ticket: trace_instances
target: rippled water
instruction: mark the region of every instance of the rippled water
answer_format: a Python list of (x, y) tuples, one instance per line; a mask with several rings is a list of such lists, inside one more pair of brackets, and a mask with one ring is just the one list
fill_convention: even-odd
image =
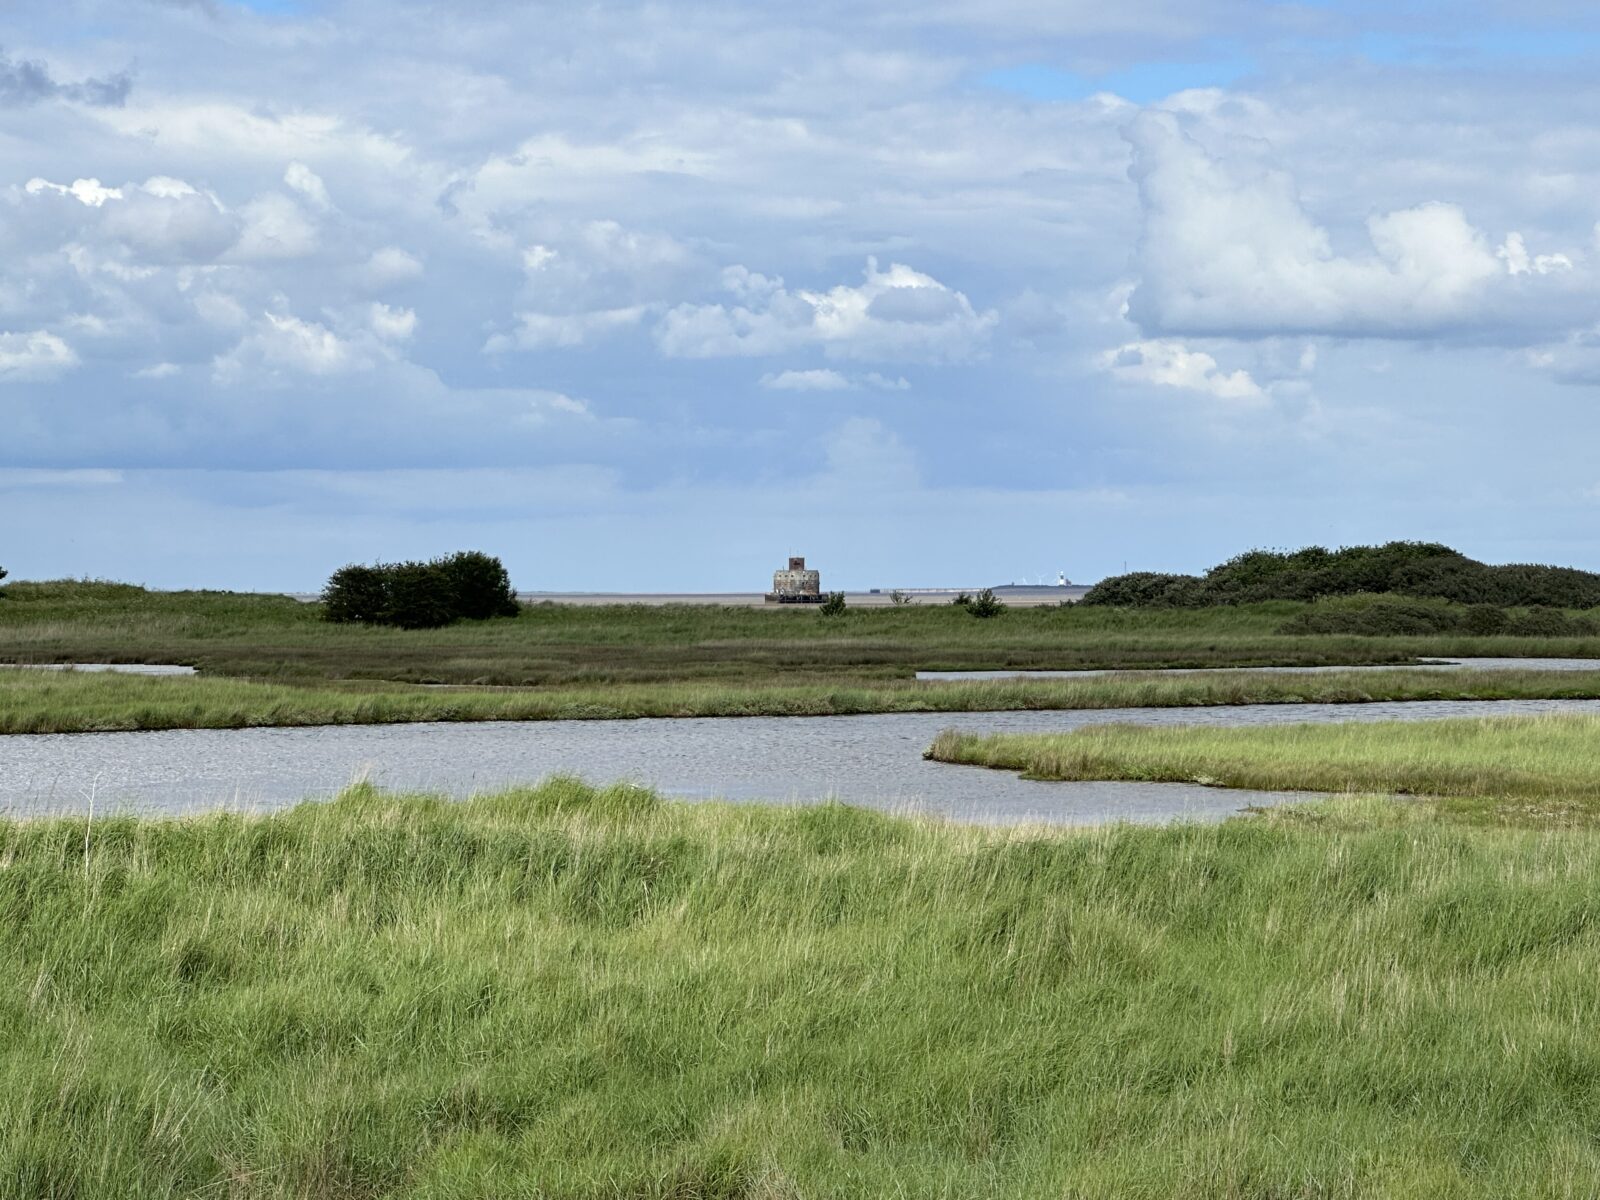
[(905, 714), (804, 718), (723, 718), (369, 726), (65, 735), (16, 735), (0, 738), (0, 813), (19, 814), (121, 808), (172, 813), (220, 807), (270, 808), (332, 793), (364, 774), (390, 789), (424, 789), (459, 796), (568, 771), (597, 782), (630, 779), (678, 797), (809, 802), (831, 796), (860, 805), (998, 823), (1033, 821), (1074, 824), (1119, 820), (1217, 819), (1247, 806), (1280, 803), (1304, 796), (1161, 784), (1025, 782), (1009, 773), (927, 762), (920, 756), (942, 728), (1004, 732), (1056, 732), (1109, 721), (1226, 726), (1600, 711), (1600, 701), (1527, 700), (986, 713)]
[(1413, 664), (1330, 665), (1209, 668), (1175, 668), (1114, 671), (1110, 670), (1025, 670), (918, 671), (915, 678), (922, 681), (939, 682), (1040, 678), (1088, 678), (1114, 674), (1156, 676), (1230, 673), (1307, 674), (1360, 671), (1411, 670), (1511, 670), (1600, 671), (1600, 659), (1551, 658), (1472, 657), (1449, 659), (1425, 659)]

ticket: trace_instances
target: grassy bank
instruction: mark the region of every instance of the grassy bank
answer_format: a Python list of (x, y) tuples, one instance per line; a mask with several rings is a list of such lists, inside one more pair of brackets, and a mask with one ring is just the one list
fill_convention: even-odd
[(374, 682), (276, 682), (205, 677), (163, 678), (91, 673), (0, 670), (0, 734), (453, 721), (537, 720), (725, 716), (811, 716), (880, 713), (1083, 709), (1402, 700), (1573, 698), (1600, 699), (1600, 672), (1521, 671), (1437, 672), (1411, 670), (1335, 672), (1301, 676), (1236, 673), (1160, 677), (1117, 675), (1084, 679), (923, 683), (901, 680), (854, 680), (777, 684), (694, 682), (532, 689), (433, 688)]
[(1243, 728), (1166, 727), (1105, 725), (1063, 734), (974, 736), (948, 731), (936, 740), (928, 755), (940, 761), (1015, 770), (1037, 779), (1201, 782), (1236, 788), (1333, 792), (1406, 793), (1453, 799), (1456, 811), (1503, 817), (1536, 814), (1591, 821), (1600, 816), (1600, 716), (1548, 715), (1526, 717)]
[(1600, 841), (1584, 833), (1462, 829), (1391, 812), (1317, 827), (1262, 818), (1209, 827), (1031, 834), (917, 823), (833, 806), (799, 810), (660, 804), (645, 792), (557, 783), (460, 804), (358, 791), (271, 817), (0, 823), (0, 1176), (8, 1196), (444, 1197), (1402, 1197), (1579, 1196), (1600, 1190), (1597, 901)]
[(152, 593), (115, 584), (10, 584), (0, 590), (0, 662), (151, 662), (196, 665), (206, 674), (282, 680), (363, 680), (547, 687), (602, 687), (669, 684), (855, 684), (907, 679), (918, 669), (1195, 667), (1409, 662), (1419, 656), (1600, 656), (1600, 638), (1388, 637), (1283, 634), (1280, 628), (1310, 606), (1293, 601), (1214, 609), (1129, 611), (1088, 607), (1014, 609), (982, 621), (951, 605), (855, 609), (831, 619), (797, 606), (762, 608), (534, 605), (517, 618), (472, 622), (427, 632), (328, 624), (319, 609), (284, 597), (207, 593)]

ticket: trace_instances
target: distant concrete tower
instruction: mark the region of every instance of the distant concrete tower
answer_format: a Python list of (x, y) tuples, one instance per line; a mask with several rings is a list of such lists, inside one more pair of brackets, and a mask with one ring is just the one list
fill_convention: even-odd
[(823, 599), (820, 588), (820, 572), (813, 569), (807, 569), (804, 557), (789, 557), (787, 569), (776, 570), (773, 577), (773, 589), (766, 597), (767, 602), (786, 603), (820, 603)]

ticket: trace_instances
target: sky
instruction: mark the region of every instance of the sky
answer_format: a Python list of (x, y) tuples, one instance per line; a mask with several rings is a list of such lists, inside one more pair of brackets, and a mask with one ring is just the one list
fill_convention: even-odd
[(1600, 7), (1552, 0), (1136, 0), (612, 3), (374, 0), (10, 0), (0, 10), (0, 563), (17, 578), (108, 577), (156, 586), (311, 591), (344, 562), (423, 558), (471, 547), (501, 556), (523, 590), (758, 591), (791, 553), (807, 555), (828, 587), (975, 586), (1137, 570), (1196, 571), (1246, 548), (1437, 539), (1484, 560), (1600, 564)]

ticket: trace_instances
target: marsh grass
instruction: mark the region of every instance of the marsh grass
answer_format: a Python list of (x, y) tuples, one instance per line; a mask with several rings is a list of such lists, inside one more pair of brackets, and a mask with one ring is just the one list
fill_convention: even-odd
[(1600, 840), (1583, 833), (1461, 829), (1375, 801), (1321, 806), (1325, 826), (1267, 817), (1213, 826), (1047, 833), (966, 828), (829, 806), (801, 809), (663, 804), (648, 792), (559, 781), (458, 804), (356, 788), (335, 801), (266, 816), (0, 823), (0, 1181), (7, 1197), (638, 1197), (1046, 1197), (1187, 1198), (1584, 1196), (1600, 1189), (1600, 1050), (1592, 1033), (1600, 1019)]
[(784, 675), (785, 682), (704, 681), (527, 688), (426, 687), (384, 682), (303, 680), (285, 681), (8, 670), (0, 666), (0, 734), (462, 721), (845, 715), (878, 713), (1036, 710), (1469, 699), (1600, 698), (1600, 672), (1534, 671), (1370, 671), (1293, 676), (1242, 672), (1179, 676), (1115, 675), (1084, 678), (925, 683), (912, 680), (832, 678), (826, 675)]
[(853, 608), (825, 620), (810, 606), (735, 607), (534, 605), (515, 618), (463, 622), (445, 629), (416, 631), (327, 623), (320, 608), (280, 596), (201, 592), (155, 593), (121, 585), (14, 583), (0, 589), (0, 662), (155, 662), (198, 666), (204, 674), (284, 680), (356, 680), (550, 687), (686, 684), (770, 685), (777, 680), (804, 682), (824, 677), (845, 686), (911, 678), (917, 669), (1107, 668), (1404, 663), (1421, 656), (1600, 656), (1600, 638), (1291, 636), (1278, 631), (1309, 605), (1285, 601), (1205, 610), (1132, 611), (1081, 606), (1009, 609), (991, 620), (975, 621), (961, 608), (945, 604)]
[(927, 753), (940, 761), (1015, 770), (1036, 779), (1178, 781), (1248, 789), (1410, 794), (1450, 799), (1450, 811), (1503, 820), (1561, 817), (1590, 824), (1600, 818), (1600, 715), (1551, 715), (1403, 722), (1298, 725), (1252, 728), (1208, 728), (1196, 726), (1099, 725), (1063, 734), (984, 736), (945, 731)]

